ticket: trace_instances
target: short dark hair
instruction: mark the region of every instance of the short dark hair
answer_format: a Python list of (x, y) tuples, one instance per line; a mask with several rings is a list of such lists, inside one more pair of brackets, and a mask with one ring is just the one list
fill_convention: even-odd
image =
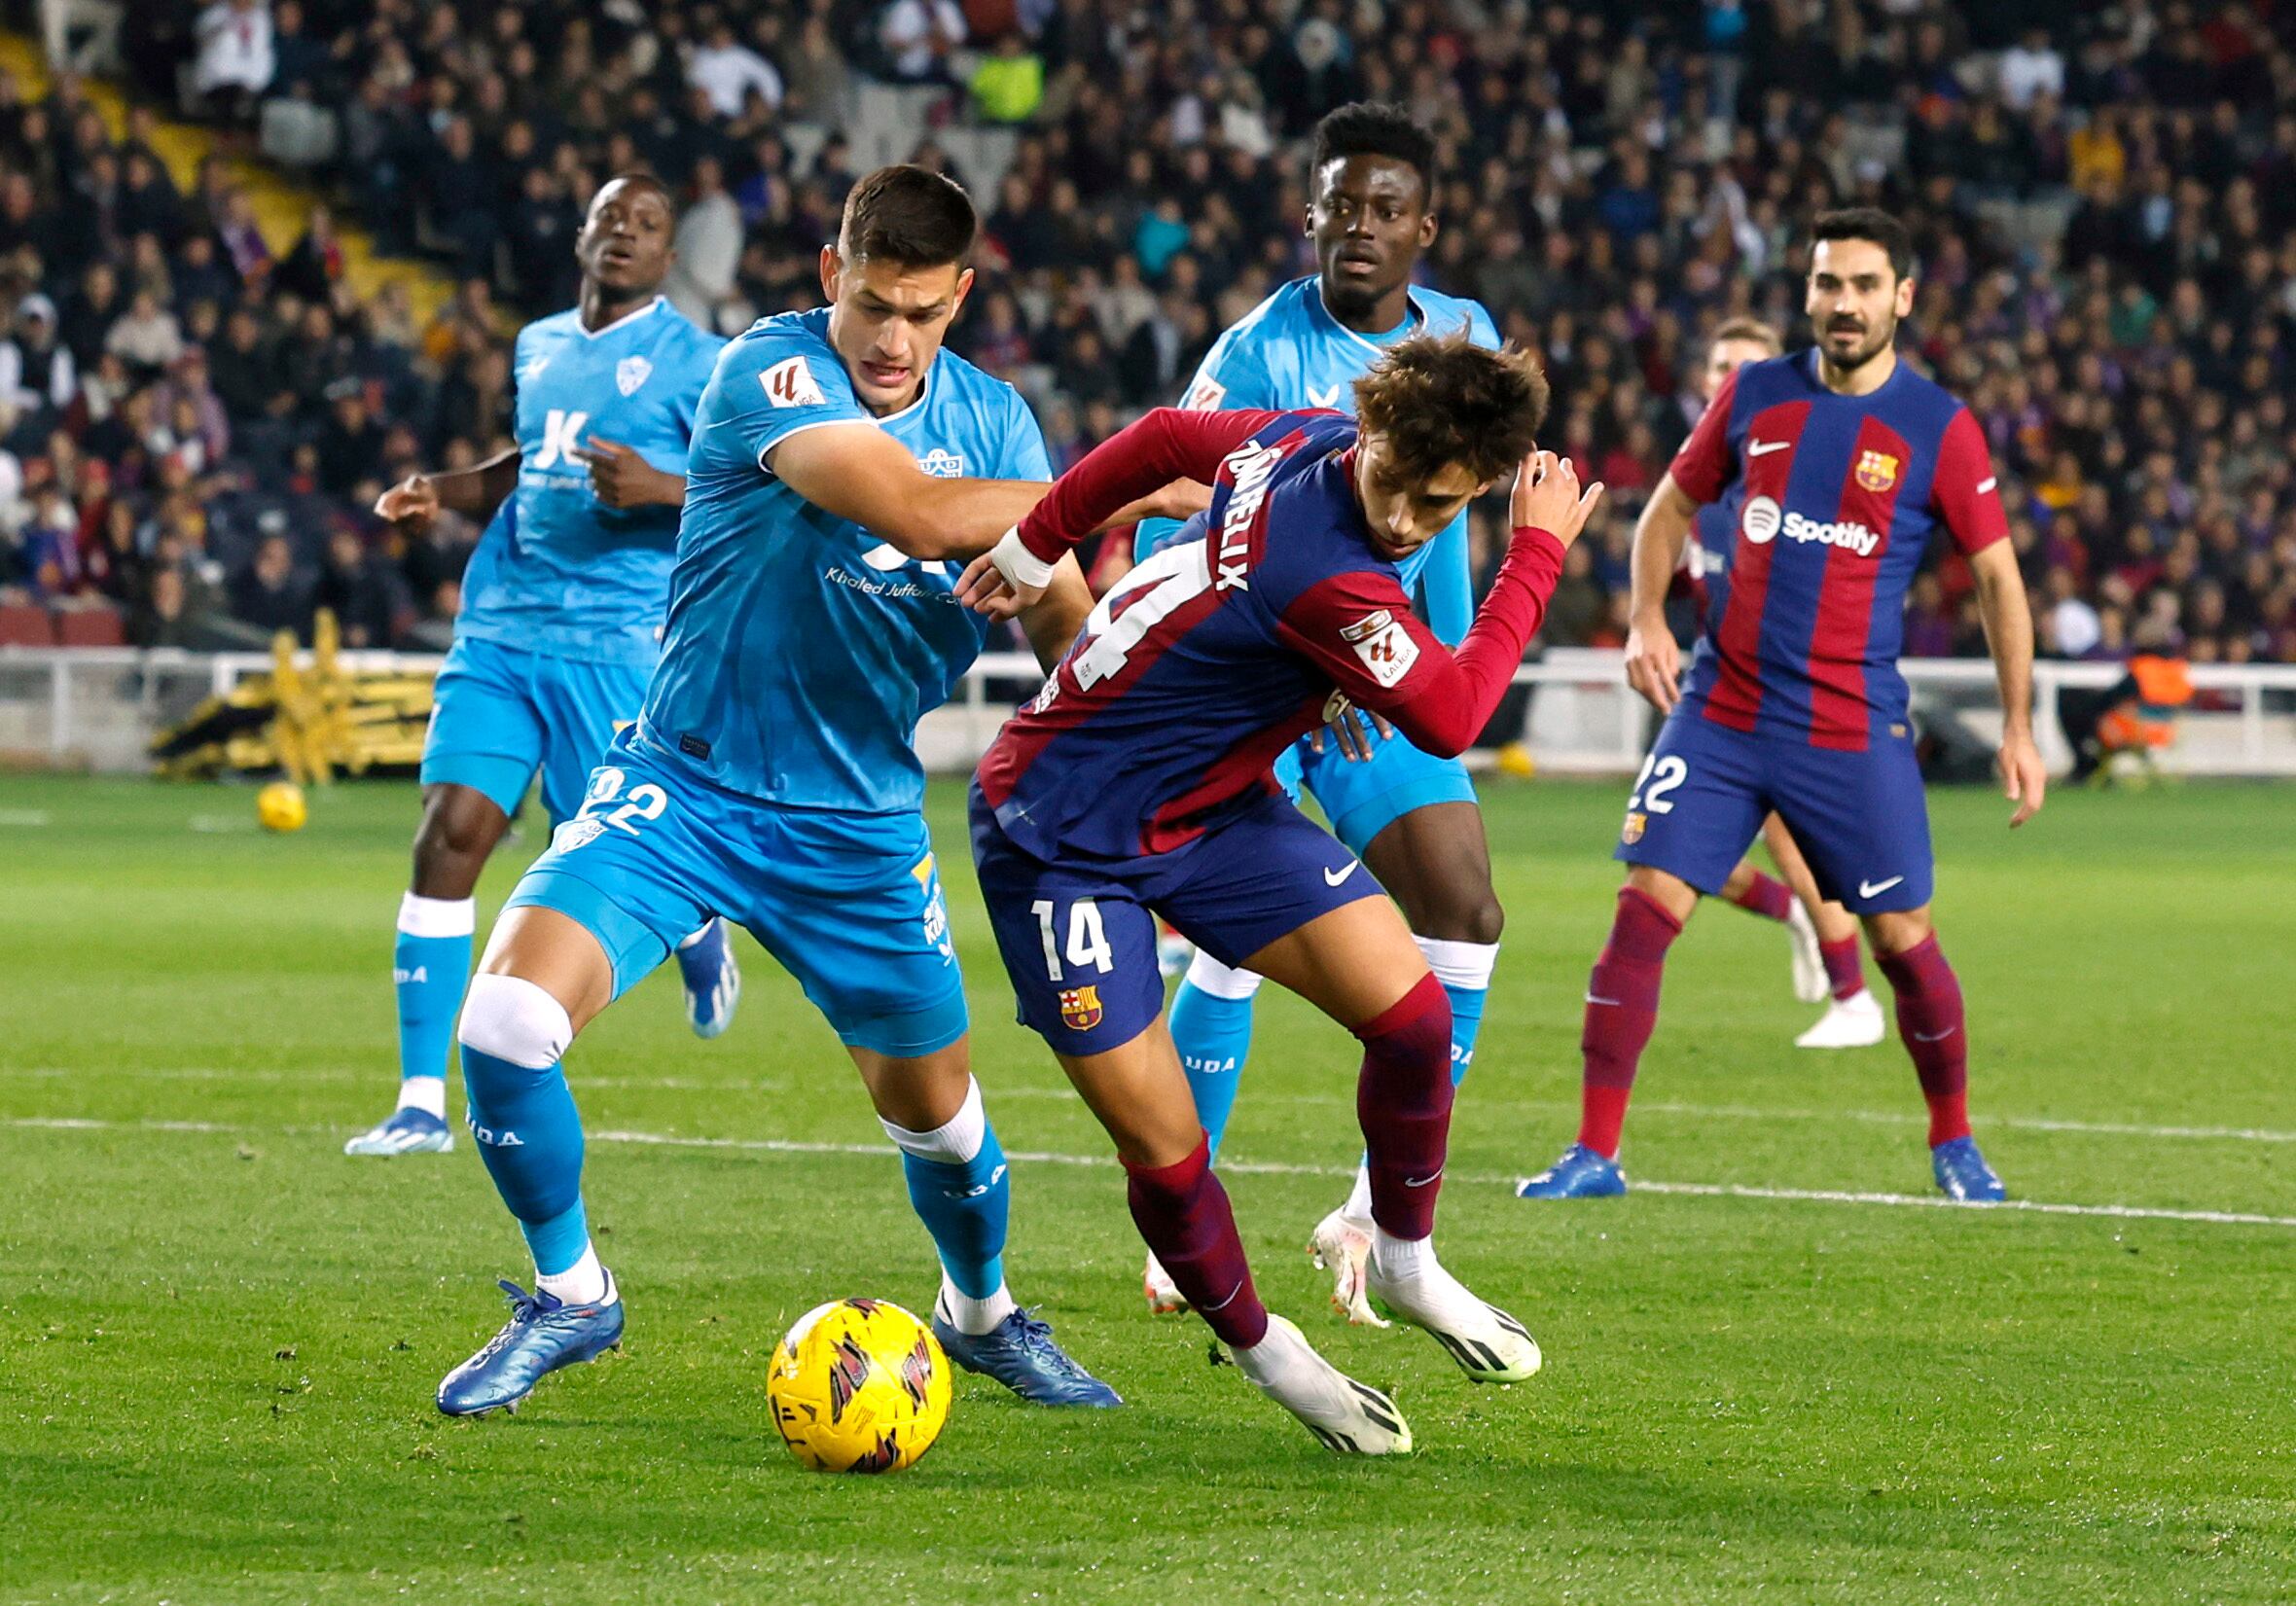
[(1391, 346), (1353, 386), (1358, 415), (1365, 430), (1382, 436), (1403, 473), (1415, 481), (1427, 481), (1448, 464), (1467, 467), (1479, 481), (1493, 481), (1517, 466), (1532, 449), (1549, 402), (1549, 383), (1533, 356), (1511, 344), (1497, 351), (1476, 345), (1464, 330), (1453, 334), (1414, 336)]
[(677, 220), (680, 209), (677, 196), (668, 184), (655, 173), (640, 168), (614, 173), (592, 193), (592, 205), (595, 203), (596, 197), (612, 185), (619, 183), (635, 190), (652, 191), (660, 196), (673, 223)]
[(1876, 207), (1858, 207), (1826, 212), (1817, 216), (1812, 228), (1812, 243), (1835, 240), (1864, 240), (1883, 248), (1896, 277), (1902, 280), (1913, 275), (1915, 265), (1912, 238), (1907, 227), (1892, 214)]
[(1407, 164), (1419, 175), (1423, 191), (1431, 195), (1435, 177), (1436, 139), (1430, 130), (1415, 120), (1404, 106), (1390, 102), (1359, 101), (1341, 106), (1325, 116), (1316, 126), (1312, 170), (1318, 172), (1330, 161), (1356, 156), (1385, 157)]
[(845, 201), (840, 232), (840, 250), (850, 260), (887, 262), (911, 268), (965, 263), (979, 230), (977, 212), (963, 188), (940, 173), (914, 164), (896, 164), (878, 169), (858, 181)]

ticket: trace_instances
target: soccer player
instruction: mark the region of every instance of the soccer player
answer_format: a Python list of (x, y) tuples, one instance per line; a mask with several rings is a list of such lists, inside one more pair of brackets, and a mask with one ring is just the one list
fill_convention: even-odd
[[(1547, 396), (1544, 378), (1526, 355), (1484, 349), (1458, 334), (1399, 341), (1353, 386), (1358, 421), (1337, 412), (1156, 410), (1092, 453), (964, 579), (966, 599), (989, 607), (1035, 599), (1076, 539), (1130, 498), (1178, 475), (1215, 480), (1207, 539), (1176, 543), (1135, 568), (1102, 601), (1042, 692), (1009, 722), (980, 766), (970, 801), (976, 865), (1023, 1021), (1042, 1034), (1117, 1146), (1136, 1225), (1182, 1296), (1227, 1345), (1246, 1376), (1339, 1452), (1408, 1450), (1411, 1435), (1389, 1398), (1342, 1375), (1261, 1303), (1163, 1007), (1157, 915), (1230, 967), (1246, 966), (1312, 1001), (1364, 1044), (1356, 1099), (1371, 1178), (1370, 1289), (1481, 1381), (1519, 1381), (1538, 1370), (1540, 1352), (1521, 1323), (1471, 1294), (1438, 1264), (1431, 1237), (1453, 1097), (1450, 1001), (1365, 861), (1300, 814), (1271, 771), (1274, 760), (1345, 699), (1389, 719), (1426, 752), (1455, 756), (1479, 733), (1502, 696), (1594, 500), (1550, 453), (1527, 461)], [(1398, 561), (1449, 526), (1466, 504), (1518, 463), (1511, 545), (1499, 574), (1455, 657), (1414, 613)]]
[[(1773, 812), (1763, 822), (1762, 839), (1783, 880), (1763, 873), (1750, 858), (1741, 859), (1720, 890), (1722, 899), (1758, 916), (1784, 923), (1790, 937), (1794, 992), (1804, 1004), (1828, 1000), (1827, 1013), (1795, 1040), (1798, 1047), (1823, 1049), (1871, 1046), (1884, 1033), (1881, 1008), (1865, 984), (1856, 918), (1819, 894), (1808, 864), (1782, 821)], [(1732, 547), (1730, 514), (1718, 501), (1700, 508), (1685, 551), (1683, 570), (1702, 624), (1727, 593), (1727, 570)], [(1772, 326), (1751, 317), (1727, 319), (1714, 333), (1701, 378), (1709, 404), (1731, 374), (1745, 363), (1778, 357), (1783, 343)]]
[[(478, 876), (536, 775), (553, 824), (573, 817), (587, 777), (617, 727), (636, 716), (659, 650), (696, 405), (723, 341), (689, 323), (658, 292), (673, 261), (674, 207), (666, 188), (649, 175), (622, 175), (597, 191), (574, 244), (583, 276), (578, 306), (525, 326), (515, 341), (517, 446), (463, 472), (414, 476), (382, 494), (377, 514), (417, 529), (445, 509), (493, 517), (466, 573), (454, 643), (439, 678), (421, 766), (424, 801), (394, 954), (402, 1078), (396, 1110), (344, 1146), (346, 1155), (391, 1156), (451, 1150), (444, 1082), (454, 1020), (471, 968)], [(690, 1023), (704, 1038), (724, 1031), (738, 994), (738, 975), (723, 923), (705, 916), (678, 949)]]
[[(1876, 209), (1824, 213), (1815, 223), (1805, 304), (1818, 343), (1808, 353), (1749, 363), (1725, 381), (1648, 503), (1635, 533), (1629, 682), (1668, 717), (1630, 798), (1617, 857), (1631, 865), (1609, 939), (1589, 979), (1583, 1027), (1583, 1111), (1579, 1137), (1556, 1164), (1518, 1189), (1525, 1198), (1623, 1194), (1619, 1138), (1638, 1060), (1655, 1025), (1664, 955), (1702, 895), (1718, 892), (1769, 811), (1778, 813), (1807, 856), (1819, 889), (1858, 915), (1895, 995), (1898, 1025), (1928, 1107), (1933, 1177), (1949, 1197), (1978, 1203), (2007, 1196), (1971, 1135), (1966, 1109), (1967, 1046), (1961, 991), (1931, 926), (1932, 854), (1904, 681), (1896, 667), (1905, 592), (1939, 526), (1970, 563), (2005, 714), (1997, 764), (2017, 827), (2042, 806), (2046, 776), (2030, 732), (2031, 621), (1982, 430), (1963, 404), (1899, 360), (1893, 338), (1916, 294), (1910, 239), (1902, 223)], [(1680, 657), (1663, 617), (1663, 598), (1700, 507), (1719, 499), (1730, 513), (1728, 596), (1708, 616), (1686, 689), (1676, 690)]]
[[(936, 1244), (944, 1273), (933, 1327), (953, 1360), (1045, 1405), (1115, 1406), (1117, 1396), (1059, 1350), (1046, 1325), (1015, 1305), (1001, 1267), (1009, 1202), (1007, 1165), (969, 1067), (965, 999), (922, 807), (923, 774), (911, 743), (920, 713), (940, 702), (982, 649), (986, 625), (957, 604), (950, 560), (983, 551), (1041, 499), (1050, 472), (1040, 430), (1017, 391), (939, 348), (972, 283), (973, 204), (954, 183), (916, 166), (890, 166), (857, 183), (819, 267), (827, 309), (765, 317), (725, 348), (699, 405), (663, 656), (635, 726), (617, 736), (591, 777), (585, 803), (513, 892), (471, 986), (458, 1030), (475, 1135), (490, 1174), (532, 1249), (538, 1287), (512, 1293), (511, 1321), (439, 1386), (442, 1411), (476, 1415), (516, 1403), (545, 1374), (611, 1348), (625, 1327), (619, 1291), (592, 1246), (582, 1194), (583, 1133), (561, 1062), (574, 1036), (713, 910), (746, 927), (800, 982), (843, 1043), (903, 1162), (913, 1203)], [(1022, 623), (1049, 663), (1087, 615), (1091, 597), (1072, 562)]]
[[(1206, 355), (1182, 405), (1190, 409), (1347, 409), (1355, 382), (1384, 351), (1415, 334), (1464, 331), (1475, 343), (1495, 349), (1501, 342), (1482, 305), (1412, 285), (1412, 274), (1437, 234), (1435, 137), (1398, 105), (1355, 102), (1331, 112), (1317, 126), (1306, 225), (1319, 271), (1286, 284), (1222, 336)], [(1458, 757), (1428, 754), (1405, 736), (1351, 722), (1341, 733), (1313, 732), (1279, 760), (1275, 771), (1289, 792), (1310, 791), (1336, 833), (1394, 896), (1451, 1005), (1454, 1081), (1470, 1068), (1503, 923), (1473, 783)], [(1199, 951), (1174, 998), (1169, 1021), (1215, 1158), (1250, 1047), (1258, 975)], [(1464, 507), (1447, 526), (1397, 561), (1401, 584), (1446, 645), (1461, 641), (1473, 610)], [(1334, 1276), (1333, 1306), (1353, 1323), (1383, 1326), (1365, 1298), (1365, 1264), (1372, 1238), (1368, 1167), (1359, 1166), (1350, 1196), (1315, 1227), (1309, 1251)], [(1180, 1309), (1177, 1291), (1151, 1256), (1142, 1284), (1152, 1310)], [(1170, 533), (1150, 525), (1141, 531), (1142, 555)]]

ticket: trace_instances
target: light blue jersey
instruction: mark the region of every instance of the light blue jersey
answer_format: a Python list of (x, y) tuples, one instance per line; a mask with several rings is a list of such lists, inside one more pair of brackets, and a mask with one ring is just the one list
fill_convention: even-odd
[(872, 423), (893, 436), (934, 476), (1046, 481), (1052, 474), (1040, 430), (1018, 391), (948, 351), (937, 356), (915, 404), (881, 418), (863, 408), (829, 339), (827, 309), (765, 317), (725, 348), (700, 404), (664, 654), (639, 726), (639, 742), (723, 789), (777, 805), (858, 814), (915, 813), (922, 805), (923, 772), (911, 745), (918, 718), (943, 701), (983, 648), (987, 624), (953, 597), (961, 563), (913, 560), (854, 523), (810, 505), (762, 465), (774, 446), (798, 432), (830, 424)]
[[(1222, 335), (1204, 358), (1180, 406), (1193, 410), (1333, 408), (1352, 411), (1352, 382), (1365, 374), (1388, 344), (1420, 333), (1447, 334), (1465, 326), (1476, 342), (1495, 349), (1501, 343), (1494, 324), (1481, 303), (1417, 287), (1410, 288), (1411, 313), (1396, 329), (1380, 336), (1364, 336), (1342, 325), (1324, 305), (1318, 276), (1311, 275), (1287, 283)], [(1405, 589), (1420, 599), (1436, 635), (1449, 645), (1462, 640), (1474, 613), (1465, 512), (1449, 528), (1399, 565)], [(1139, 539), (1143, 552), (1172, 527), (1167, 521), (1143, 522)]]
[(607, 509), (596, 502), (585, 455), (587, 441), (597, 436), (633, 448), (658, 470), (684, 473), (698, 402), (724, 340), (699, 330), (661, 298), (598, 331), (586, 330), (572, 309), (534, 322), (519, 332), (514, 352), (519, 476), (509, 517), (488, 529), (466, 573), (456, 634), (558, 659), (650, 667), (658, 654), (680, 521), (676, 508)]

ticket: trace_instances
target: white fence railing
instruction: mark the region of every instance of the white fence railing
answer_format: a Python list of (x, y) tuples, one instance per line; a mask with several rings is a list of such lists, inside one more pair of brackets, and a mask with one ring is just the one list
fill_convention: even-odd
[[(226, 694), (243, 678), (269, 670), (268, 654), (197, 654), (177, 650), (0, 648), (0, 759), (115, 771), (141, 770), (151, 734), (185, 716), (205, 696)], [(1624, 684), (1617, 651), (1558, 649), (1517, 670), (1516, 685), (1530, 689), (1521, 736), (1543, 771), (1597, 775), (1630, 772), (1638, 766), (1653, 730), (1653, 714)], [(2193, 775), (2296, 776), (2296, 665), (2193, 665), (2190, 674), (2201, 703), (2184, 716), (2165, 767)], [(916, 736), (920, 757), (935, 771), (963, 770), (977, 761), (1014, 702), (1029, 694), (1042, 678), (1032, 657), (1000, 652), (980, 659), (950, 704), (926, 717)], [(1988, 743), (2000, 729), (1991, 663), (1981, 660), (1917, 660), (1904, 662), (1919, 717), (1934, 727), (1949, 720)], [(2035, 669), (2037, 733), (2053, 770), (2071, 762), (2056, 717), (2064, 689), (2105, 689), (2121, 677), (2117, 664), (2042, 662)], [(438, 656), (349, 651), (340, 660), (352, 669), (435, 670)]]

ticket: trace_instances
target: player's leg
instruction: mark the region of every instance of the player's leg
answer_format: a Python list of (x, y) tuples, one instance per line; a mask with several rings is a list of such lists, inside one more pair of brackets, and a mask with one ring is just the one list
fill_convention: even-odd
[(1754, 739), (1708, 724), (1696, 714), (1680, 710), (1668, 721), (1630, 796), (1617, 857), (1631, 866), (1618, 897), (1610, 932), (1588, 981), (1582, 1024), (1582, 1117), (1578, 1138), (1550, 1168), (1519, 1185), (1517, 1196), (1527, 1198), (1608, 1196), (1626, 1192), (1626, 1179), (1617, 1162), (1624, 1121), (1642, 1053), (1655, 1030), (1665, 957), (1701, 896), (1720, 889), (1753, 839), (1767, 810)]
[(1827, 1014), (1795, 1040), (1799, 1048), (1839, 1048), (1870, 1046), (1881, 1041), (1883, 1031), (1883, 1012), (1864, 982), (1858, 920), (1819, 891), (1807, 860), (1783, 820), (1774, 813), (1764, 823), (1764, 843), (1794, 896), (1797, 918), (1793, 923), (1796, 944), (1795, 966), (1797, 996), (1805, 994), (1806, 942), (1813, 948), (1820, 991), (1803, 1001), (1827, 1000)]
[(423, 812), (413, 843), (411, 884), (400, 905), (393, 954), (393, 978), (399, 1027), (400, 1087), (392, 1115), (345, 1144), (345, 1154), (382, 1157), (451, 1150), (453, 1139), (446, 1115), (446, 1079), (456, 1016), (470, 976), (475, 933), (475, 890), (482, 871), (533, 778), (545, 739), (524, 671), (529, 657), (482, 641), (458, 641), (434, 685), (434, 710), (422, 757)]
[[(544, 715), (545, 738), (540, 779), (543, 802), (554, 827), (573, 817), (583, 803), (591, 773), (618, 733), (634, 723), (644, 703), (651, 665), (551, 658), (537, 662), (536, 696)], [(727, 923), (713, 912), (675, 946), (689, 1024), (699, 1038), (709, 1039), (723, 1034), (731, 1024), (739, 994), (740, 979)]]
[(1007, 1287), (1003, 1263), (1012, 1188), (1008, 1163), (970, 1068), (967, 1009), (934, 855), (921, 818), (845, 820), (806, 811), (761, 810), (751, 817), (746, 898), (738, 918), (798, 981), (854, 1058), (885, 1132), (900, 1150), (910, 1197), (936, 1249), (943, 1272), (934, 1316), (935, 1332), (952, 1359), (1038, 1405), (1114, 1407), (1120, 1398), (1058, 1348), (1047, 1324), (1017, 1305)]

